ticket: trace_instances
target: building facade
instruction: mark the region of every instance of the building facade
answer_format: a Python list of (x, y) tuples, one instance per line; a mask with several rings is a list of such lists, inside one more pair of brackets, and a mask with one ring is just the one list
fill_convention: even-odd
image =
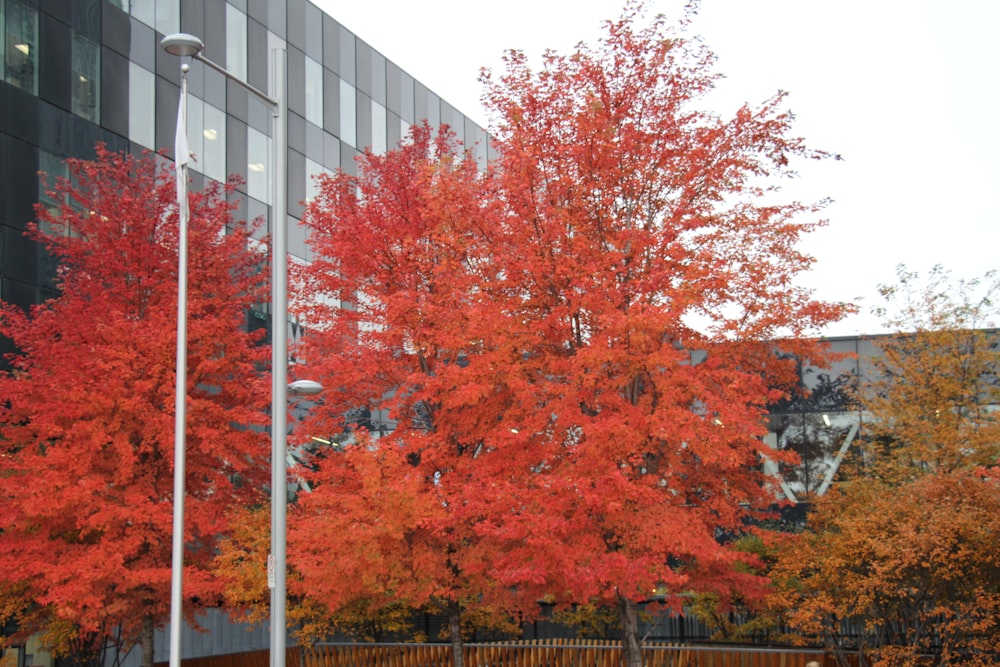
[[(34, 219), (33, 205), (45, 199), (38, 174), (65, 175), (65, 157), (91, 158), (96, 141), (120, 151), (164, 150), (172, 158), (182, 61), (159, 48), (162, 36), (182, 31), (200, 37), (205, 43), (204, 55), (259, 90), (268, 91), (270, 54), (273, 48), (286, 48), (288, 121), (288, 234), (290, 255), (307, 260), (305, 237), (296, 222), (312, 192), (312, 176), (326, 171), (354, 169), (354, 157), (367, 147), (379, 153), (396, 145), (413, 123), (447, 124), (485, 166), (488, 157), (486, 132), (308, 0), (0, 0), (0, 265), (0, 299), (25, 307), (53, 295), (55, 266), (44, 251), (22, 235), (26, 224)], [(270, 111), (240, 87), (198, 61), (192, 61), (189, 77), (188, 136), (195, 162), (190, 166), (194, 187), (235, 174), (242, 178), (239, 219), (270, 218)]]
[[(55, 295), (55, 264), (44, 249), (24, 236), (25, 226), (35, 219), (34, 204), (46, 202), (40, 171), (52, 178), (66, 174), (65, 158), (92, 158), (97, 141), (118, 152), (162, 151), (172, 159), (180, 88), (180, 59), (164, 52), (159, 43), (166, 34), (185, 32), (203, 39), (205, 56), (260, 91), (268, 91), (271, 50), (285, 48), (287, 68), (287, 212), (288, 248), (293, 261), (308, 259), (305, 238), (297, 221), (312, 193), (312, 176), (340, 168), (353, 172), (356, 156), (367, 147), (378, 153), (394, 147), (415, 123), (447, 124), (484, 167), (488, 159), (486, 131), (308, 0), (0, 0), (0, 219), (0, 299), (25, 308)], [(221, 181), (234, 174), (242, 178), (237, 219), (266, 218), (271, 230), (271, 111), (235, 83), (200, 62), (187, 59), (191, 64), (187, 115), (189, 146), (196, 159), (189, 165), (194, 190), (210, 179)], [(185, 657), (266, 648), (267, 627), (249, 629), (230, 625), (220, 612), (205, 617), (208, 635), (185, 628)], [(52, 665), (51, 658), (37, 649), (18, 653), (19, 664)], [(157, 660), (167, 660), (166, 628), (156, 638)], [(0, 354), (10, 351), (10, 341), (0, 340)], [(137, 651), (127, 661), (138, 661)]]

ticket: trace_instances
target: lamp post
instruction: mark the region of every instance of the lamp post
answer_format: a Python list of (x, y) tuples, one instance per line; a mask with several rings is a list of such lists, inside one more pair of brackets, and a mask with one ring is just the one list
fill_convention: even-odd
[[(271, 52), (270, 93), (265, 94), (202, 55), (204, 44), (198, 37), (182, 33), (165, 36), (160, 44), (165, 51), (173, 55), (195, 59), (237, 84), (268, 107), (272, 114), (272, 176), (273, 180), (272, 223), (272, 291), (271, 296), (272, 334), (271, 465), (272, 471), (271, 557), (274, 563), (274, 585), (271, 590), (271, 632), (270, 667), (285, 667), (286, 623), (286, 567), (287, 481), (286, 459), (287, 439), (287, 311), (288, 307), (287, 278), (287, 101), (285, 86), (285, 50), (279, 47)], [(170, 667), (180, 667), (180, 621), (174, 622), (172, 611)]]

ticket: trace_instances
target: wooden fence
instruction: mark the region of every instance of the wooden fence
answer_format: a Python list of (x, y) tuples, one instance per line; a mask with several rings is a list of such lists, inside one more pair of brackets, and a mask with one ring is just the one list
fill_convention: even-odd
[[(622, 663), (622, 649), (620, 643), (571, 639), (546, 639), (525, 641), (469, 644), (465, 648), (465, 663), (467, 667), (619, 667)], [(452, 660), (451, 646), (447, 644), (338, 644), (319, 644), (310, 648), (291, 647), (287, 648), (286, 663), (289, 667), (450, 667)], [(821, 650), (664, 644), (651, 643), (643, 645), (644, 667), (804, 667), (811, 660), (825, 667), (835, 664)], [(184, 660), (183, 667), (268, 667), (268, 651), (245, 653)]]

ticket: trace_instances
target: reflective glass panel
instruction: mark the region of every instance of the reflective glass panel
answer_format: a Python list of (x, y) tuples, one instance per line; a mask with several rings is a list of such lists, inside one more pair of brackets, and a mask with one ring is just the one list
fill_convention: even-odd
[(356, 72), (356, 55), (355, 50), (356, 42), (355, 35), (341, 26), (340, 31), (340, 72), (337, 73), (343, 78), (353, 84), (355, 80)]
[(193, 157), (193, 163), (190, 168), (204, 173), (203, 152), (203, 125), (204, 105), (203, 101), (189, 94), (187, 98), (187, 136), (189, 150)]
[(371, 149), (374, 153), (379, 154), (385, 153), (387, 143), (386, 112), (386, 108), (372, 99), (371, 108), (371, 122), (372, 128)]
[(305, 56), (305, 114), (307, 121), (322, 128), (323, 122), (323, 71), (320, 63), (307, 56)]
[(97, 44), (78, 33), (74, 33), (72, 56), (72, 112), (95, 123), (100, 123), (100, 50)]
[[(63, 158), (43, 150), (39, 150), (39, 203), (45, 207), (51, 215), (58, 218), (63, 201), (52, 192), (57, 180), (68, 176), (68, 169)], [(52, 234), (54, 230), (49, 222), (43, 222), (40, 227), (42, 231), (48, 234)], [(64, 234), (64, 229), (59, 231)]]
[(130, 5), (130, 14), (134, 17), (151, 28), (155, 28), (155, 4), (154, 0), (131, 0)]
[(340, 140), (352, 146), (357, 146), (356, 125), (356, 89), (345, 80), (341, 78), (340, 85)]
[(129, 63), (129, 139), (147, 148), (153, 148), (155, 143), (155, 129), (154, 124), (155, 112), (153, 105), (155, 98), (155, 75), (134, 63)]
[(269, 178), (267, 166), (269, 162), (268, 151), (268, 136), (251, 127), (247, 127), (247, 194), (263, 202), (270, 203), (270, 197)]
[[(166, 35), (176, 33), (180, 31), (180, 13), (179, 0), (155, 0), (156, 7), (155, 8), (155, 27), (161, 34)], [(138, 0), (141, 2), (146, 2), (152, 5), (152, 0)]]
[(5, 13), (5, 49), (5, 79), (8, 83), (34, 94), (38, 93), (38, 15), (36, 10), (23, 4), (17, 0), (8, 0)]
[(220, 182), (226, 180), (226, 119), (223, 111), (207, 103), (204, 106), (204, 119), (202, 131), (204, 142), (204, 171), (205, 175)]
[(410, 131), (412, 126), (408, 121), (404, 119), (400, 119), (400, 134), (401, 138), (400, 145), (407, 145), (412, 142), (410, 140), (411, 138)]
[(247, 81), (247, 15), (227, 3), (226, 8), (226, 67), (230, 73), (242, 80)]
[(306, 158), (305, 162), (306, 172), (306, 191), (305, 200), (307, 204), (312, 202), (319, 195), (319, 189), (317, 181), (317, 177), (322, 174), (332, 176), (333, 172), (322, 165), (310, 159)]

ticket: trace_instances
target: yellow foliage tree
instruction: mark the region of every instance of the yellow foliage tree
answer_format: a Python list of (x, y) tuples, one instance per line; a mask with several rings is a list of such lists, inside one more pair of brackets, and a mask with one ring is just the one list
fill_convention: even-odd
[(997, 414), (1000, 353), (990, 319), (998, 314), (993, 299), (1000, 286), (992, 273), (975, 281), (954, 281), (938, 266), (922, 284), (918, 275), (900, 267), (898, 285), (881, 288), (889, 307), (879, 310), (896, 333), (877, 342), (882, 353), (858, 394), (866, 419), (861, 470), (817, 502), (805, 532), (786, 541), (772, 575), (776, 590), (771, 600), (804, 641), (821, 637), (843, 665), (910, 667), (935, 654), (944, 664), (983, 667), (1000, 663), (1000, 438)]

